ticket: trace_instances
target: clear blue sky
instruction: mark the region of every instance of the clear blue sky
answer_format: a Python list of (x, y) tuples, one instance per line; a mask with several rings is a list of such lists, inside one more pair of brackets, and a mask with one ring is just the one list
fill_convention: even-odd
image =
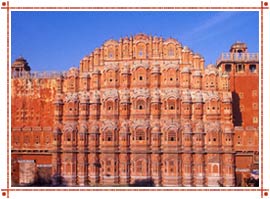
[(222, 11), (218, 12), (210, 11), (147, 11), (143, 12), (137, 11), (133, 12), (123, 11), (102, 11), (96, 12), (84, 11), (86, 12), (48, 11), (39, 12), (33, 11), (12, 11), (11, 30), (12, 61), (21, 56), (27, 59), (33, 71), (60, 71), (67, 70), (72, 66), (79, 66), (79, 62), (84, 56), (89, 54), (96, 48), (101, 46), (106, 40), (111, 39), (119, 40), (120, 37), (129, 36), (139, 33), (161, 36), (165, 38), (172, 37), (187, 46), (195, 52), (200, 54), (205, 58), (206, 64), (215, 63), (221, 52), (228, 52), (231, 45), (236, 41), (242, 41), (247, 43), (249, 52), (258, 52), (259, 48), (259, 13), (256, 11), (246, 11), (236, 12)]

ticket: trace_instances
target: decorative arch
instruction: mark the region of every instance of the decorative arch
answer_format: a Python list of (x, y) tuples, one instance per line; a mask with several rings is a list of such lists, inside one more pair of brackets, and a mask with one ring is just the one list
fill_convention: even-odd
[(148, 140), (148, 132), (150, 128), (150, 126), (148, 122), (142, 120), (139, 120), (135, 121), (132, 125), (132, 140), (137, 141), (144, 141)]
[(102, 141), (108, 142), (112, 142), (116, 140), (117, 138), (116, 134), (117, 130), (118, 130), (117, 125), (115, 122), (109, 121), (105, 121), (102, 126), (101, 130), (102, 134)]
[(163, 163), (164, 165), (164, 170), (167, 175), (175, 175), (176, 169), (177, 169), (178, 161), (177, 159), (170, 157), (166, 159), (165, 159)]
[(174, 110), (178, 109), (177, 102), (177, 98), (173, 97), (169, 97), (167, 100), (168, 111), (169, 110)]
[(173, 129), (169, 129), (169, 131), (167, 133), (167, 141), (172, 142), (178, 141), (177, 140), (177, 132)]
[(135, 55), (137, 59), (139, 59), (146, 58), (147, 56), (147, 46), (145, 42), (138, 41), (140, 42), (136, 43), (135, 48)]
[(117, 55), (117, 52), (118, 42), (115, 40), (112, 39), (107, 41), (104, 44), (104, 55), (105, 59), (115, 59)]
[(220, 112), (220, 102), (219, 98), (215, 97), (211, 97), (207, 99), (205, 105), (206, 103), (206, 113), (209, 114), (219, 114)]
[(134, 110), (138, 110), (139, 111), (143, 110), (145, 111), (149, 111), (149, 104), (148, 104), (150, 100), (150, 94), (148, 89), (136, 89), (131, 93), (133, 108)]
[(141, 141), (146, 140), (146, 133), (144, 129), (140, 128), (138, 128), (137, 130), (136, 128), (135, 135), (135, 140), (137, 141)]
[(180, 129), (179, 126), (180, 125), (171, 124), (166, 125), (164, 128), (163, 126), (163, 131), (165, 135), (165, 141), (171, 142), (175, 142), (179, 140), (178, 134)]
[(112, 175), (113, 171), (114, 163), (114, 159), (110, 157), (105, 157), (105, 158), (101, 160), (102, 171), (105, 176), (109, 176)]
[(111, 130), (106, 130), (104, 133), (104, 141), (108, 141), (109, 142), (113, 141), (113, 134)]
[(145, 158), (138, 156), (140, 157), (136, 157), (132, 163), (133, 167), (133, 169), (134, 173), (138, 176), (142, 176), (146, 174), (145, 173), (147, 169), (147, 160)]
[(176, 89), (172, 88), (174, 89), (167, 89), (163, 90), (161, 94), (163, 102), (165, 100), (166, 102), (169, 98), (177, 100), (180, 98), (179, 91), (180, 90)]
[(145, 110), (146, 108), (146, 99), (141, 97), (138, 97), (136, 100), (136, 109), (139, 110)]
[(109, 99), (107, 99), (106, 102), (105, 107), (106, 111), (111, 112), (113, 112), (114, 108), (114, 104), (115, 105), (113, 100)]
[(212, 167), (212, 172), (216, 174), (219, 173), (219, 166), (217, 164), (213, 164)]
[(165, 41), (163, 48), (164, 55), (167, 57), (172, 58), (176, 57), (176, 46), (174, 42), (170, 41), (166, 42)]
[(177, 86), (179, 81), (177, 80), (179, 80), (179, 76), (178, 72), (179, 70), (177, 66), (178, 65), (172, 64), (169, 64), (165, 65), (162, 69), (162, 75), (161, 77), (163, 81), (162, 82), (163, 84), (168, 85), (172, 85)]
[(64, 133), (64, 140), (69, 142), (72, 141), (76, 141), (77, 128), (76, 126), (68, 125), (66, 126), (65, 126), (63, 131)]
[(132, 72), (133, 70), (132, 75), (133, 84), (139, 84), (139, 85), (141, 84), (146, 85), (148, 78), (148, 67), (144, 65), (135, 65), (134, 67), (133, 65)]

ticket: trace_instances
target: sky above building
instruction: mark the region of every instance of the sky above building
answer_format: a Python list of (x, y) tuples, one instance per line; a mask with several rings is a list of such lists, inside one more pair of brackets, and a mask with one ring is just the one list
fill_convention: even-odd
[(259, 52), (259, 15), (258, 11), (183, 11), (94, 11), (28, 11), (12, 11), (11, 16), (11, 56), (12, 62), (21, 55), (27, 60), (33, 71), (62, 71), (67, 70), (72, 66), (78, 67), (81, 59), (85, 56), (90, 54), (95, 48), (101, 47), (104, 42), (109, 39), (119, 39), (126, 36), (130, 37), (138, 33), (143, 33), (154, 36), (160, 36), (165, 39), (171, 37), (177, 39), (183, 46), (187, 46), (195, 53), (201, 54), (205, 59), (206, 64), (214, 64), (222, 52), (228, 52), (232, 44), (237, 41), (245, 42), (248, 47), (248, 52)]

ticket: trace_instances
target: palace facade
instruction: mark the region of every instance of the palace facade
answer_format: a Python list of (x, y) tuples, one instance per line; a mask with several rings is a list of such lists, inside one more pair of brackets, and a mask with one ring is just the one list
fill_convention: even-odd
[(216, 64), (205, 67), (204, 58), (172, 38), (166, 39), (138, 34), (133, 37), (107, 41), (99, 48), (81, 60), (79, 68), (72, 67), (67, 71), (60, 73), (45, 72), (41, 73), (34, 73), (24, 58), (20, 57), (12, 64), (11, 124), (12, 185), (22, 185), (112, 186), (244, 186), (244, 179), (252, 171), (258, 169), (259, 71), (258, 53), (248, 53), (246, 44), (237, 42), (231, 46), (230, 52), (222, 53)]

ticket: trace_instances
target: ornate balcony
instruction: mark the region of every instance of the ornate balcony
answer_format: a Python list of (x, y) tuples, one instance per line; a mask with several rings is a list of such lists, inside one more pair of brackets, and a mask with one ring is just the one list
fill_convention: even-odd
[(220, 57), (217, 59), (217, 63), (215, 64), (219, 65), (222, 62), (249, 62), (254, 61), (258, 62), (259, 60), (259, 54), (257, 53), (222, 53)]

